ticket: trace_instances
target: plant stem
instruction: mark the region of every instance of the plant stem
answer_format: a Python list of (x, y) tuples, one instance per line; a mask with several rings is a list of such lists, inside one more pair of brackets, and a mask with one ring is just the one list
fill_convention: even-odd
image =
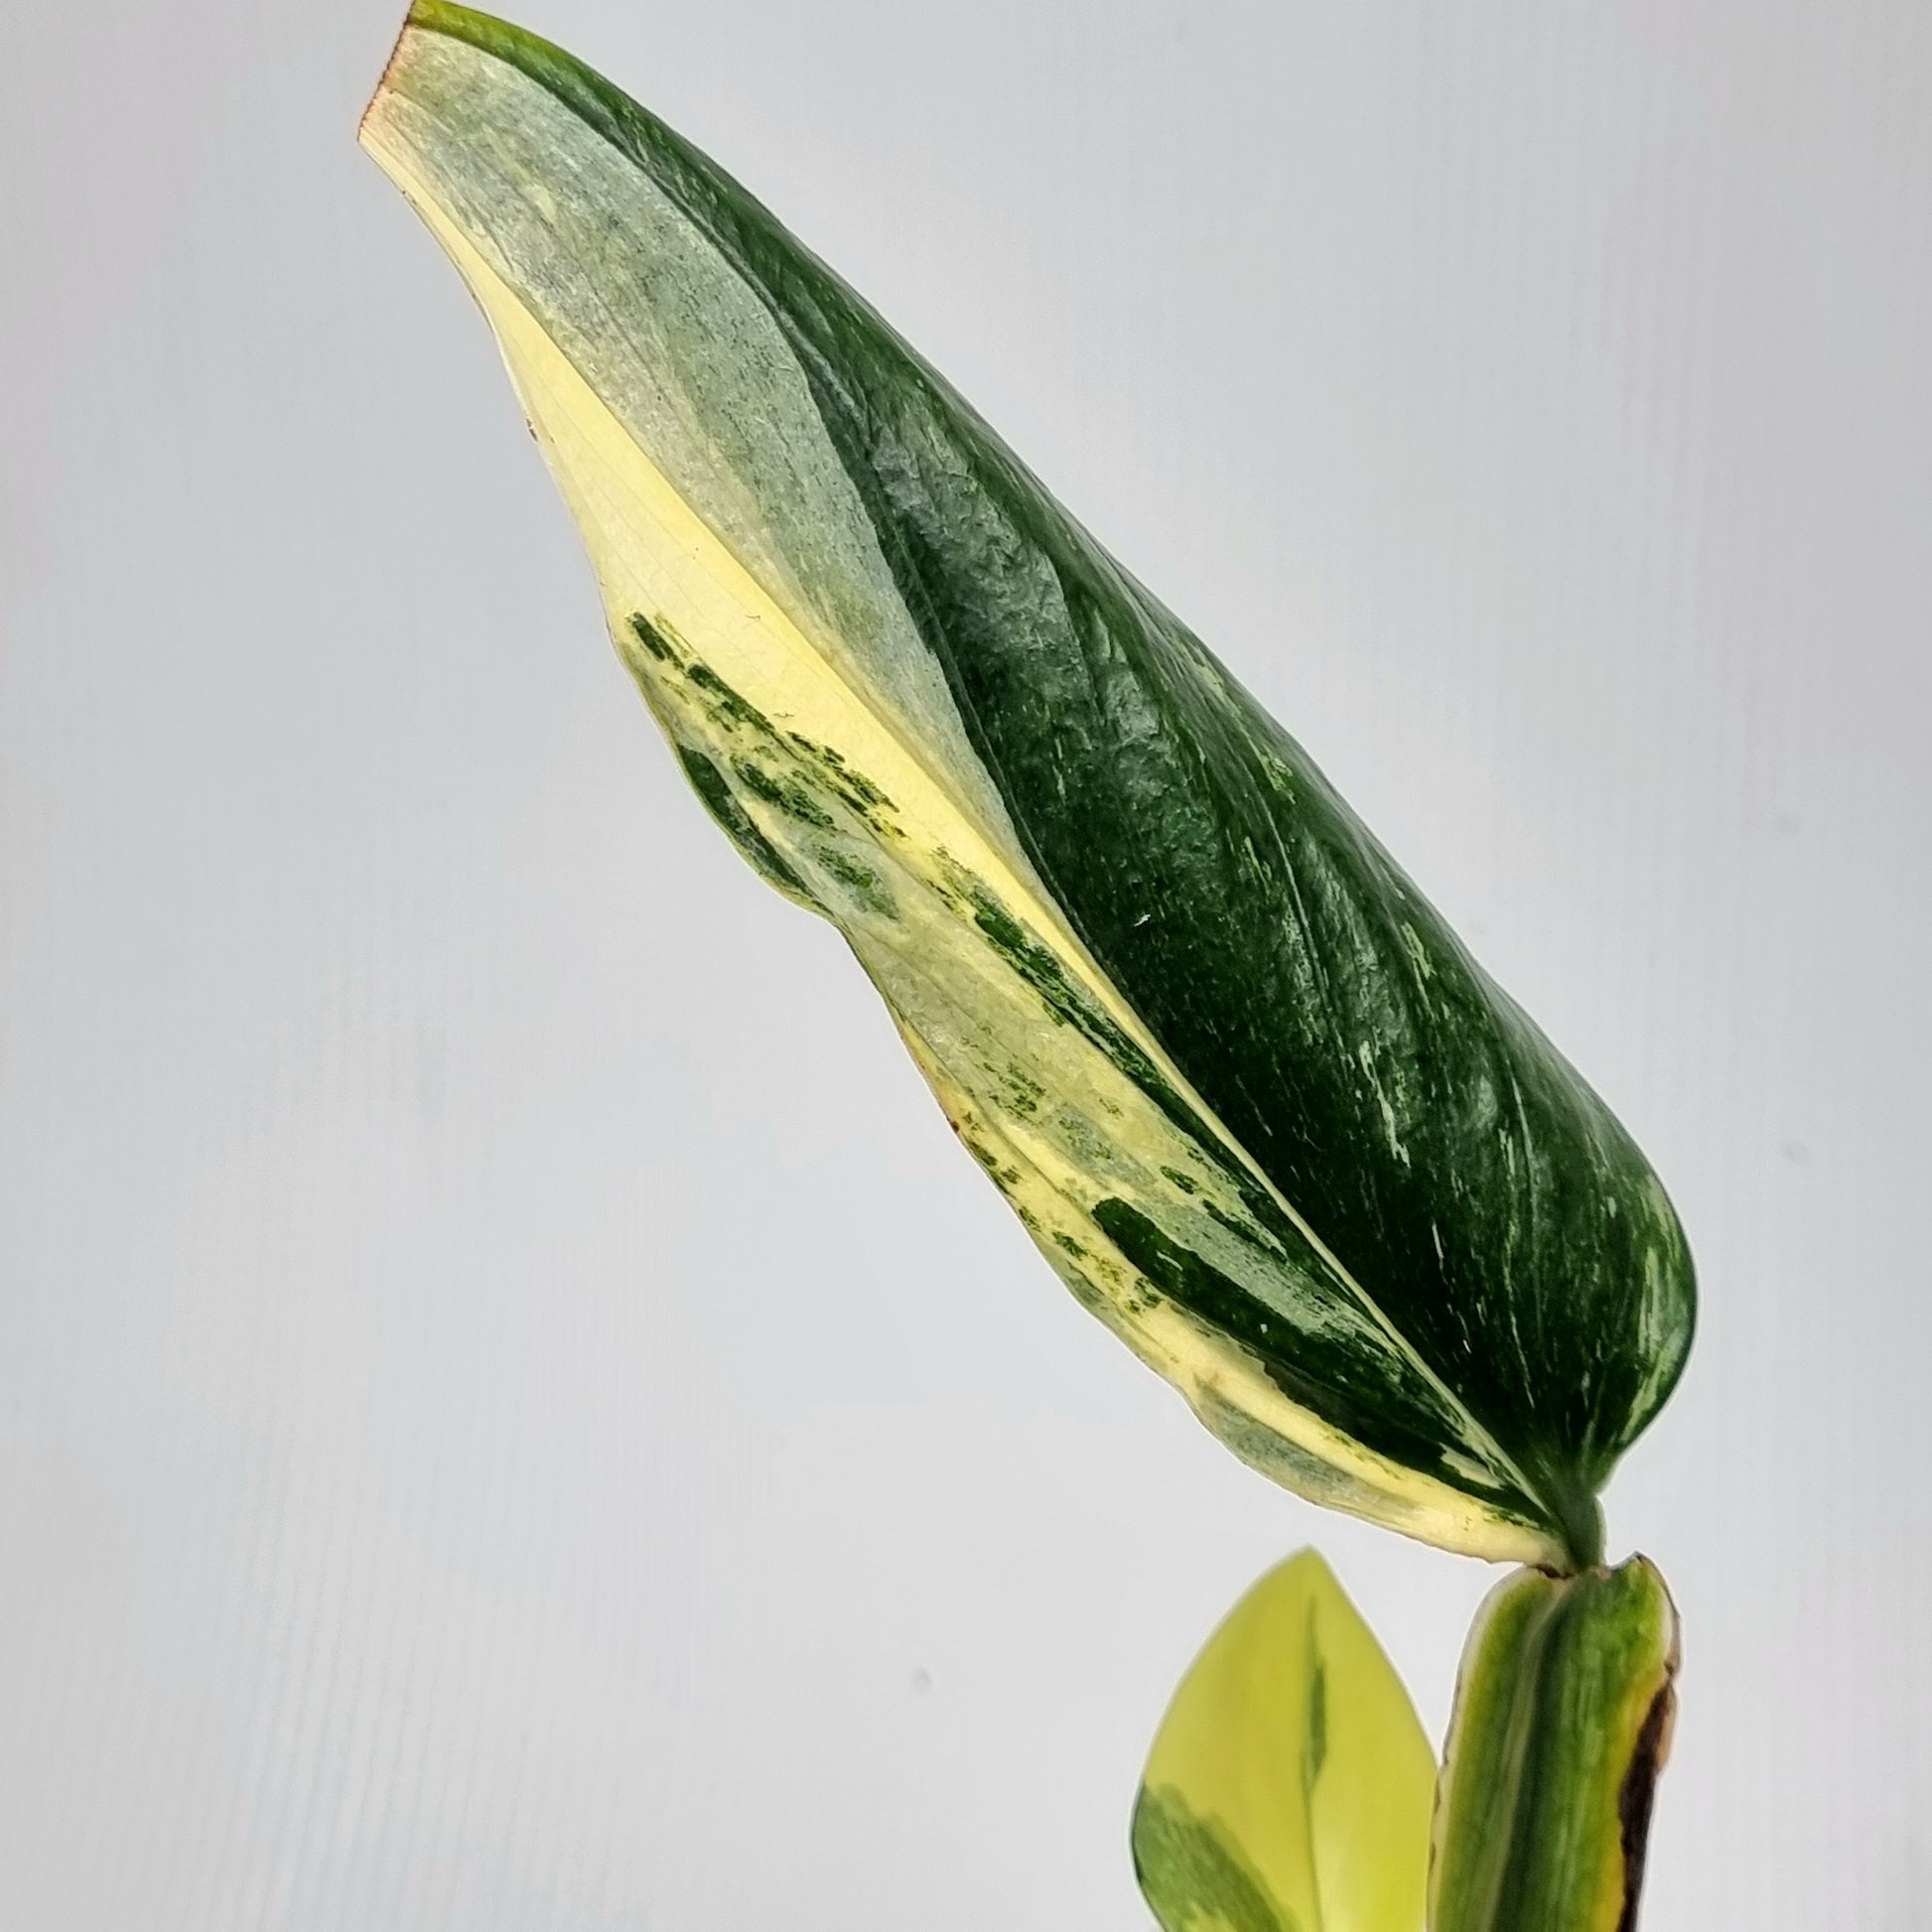
[(1431, 1932), (1633, 1932), (1654, 1784), (1668, 1747), (1678, 1656), (1678, 1620), (1656, 1567), (1637, 1556), (1615, 1570), (1594, 1567), (1568, 1579), (1521, 1570), (1494, 1589), (1478, 1613), (1465, 1649), (1438, 1802), (1431, 1879)]

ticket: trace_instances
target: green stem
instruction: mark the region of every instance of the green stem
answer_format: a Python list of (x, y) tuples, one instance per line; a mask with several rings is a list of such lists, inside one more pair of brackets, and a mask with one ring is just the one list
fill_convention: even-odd
[(1639, 1556), (1612, 1571), (1597, 1566), (1564, 1579), (1539, 1571), (1519, 1571), (1494, 1590), (1479, 1613), (1466, 1646), (1439, 1798), (1431, 1879), (1431, 1932), (1633, 1932), (1654, 1783), (1668, 1745), (1678, 1654), (1678, 1623), (1668, 1592), (1655, 1567)]
[(1540, 1491), (1550, 1503), (1568, 1556), (1567, 1570), (1575, 1575), (1602, 1566), (1604, 1550), (1604, 1523), (1601, 1508), (1592, 1489), (1576, 1476), (1549, 1471), (1539, 1485)]

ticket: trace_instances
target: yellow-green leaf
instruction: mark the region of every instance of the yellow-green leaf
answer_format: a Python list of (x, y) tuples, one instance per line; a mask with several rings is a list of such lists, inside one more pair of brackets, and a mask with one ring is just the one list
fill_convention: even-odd
[(1435, 1765), (1430, 1746), (1396, 1672), (1319, 1555), (1309, 1549), (1284, 1562), (1255, 1585), (1210, 1638), (1173, 1698), (1150, 1755), (1134, 1819), (1133, 1848), (1141, 1886), (1165, 1932), (1422, 1932)]
[(418, 0), (361, 135), (440, 239), (481, 303), (596, 568), (616, 642), (707, 809), (763, 876), (844, 933), (958, 1133), (1068, 1286), (1246, 1460), (1298, 1492), (1449, 1547), (1503, 1560), (1589, 1562), (1600, 1538), (1594, 1491), (1669, 1391), (1690, 1341), (1691, 1269), (1674, 1213), (1645, 1161), (1587, 1085), (1479, 969), (1301, 751), (1179, 622), (1064, 513), (958, 396), (745, 191), (654, 118), (555, 47), (446, 0)]

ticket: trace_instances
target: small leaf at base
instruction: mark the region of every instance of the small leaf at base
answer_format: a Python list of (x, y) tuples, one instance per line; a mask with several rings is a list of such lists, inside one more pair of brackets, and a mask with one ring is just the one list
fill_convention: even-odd
[(1163, 1932), (1422, 1932), (1434, 1757), (1396, 1671), (1318, 1554), (1310, 1549), (1286, 1561), (1256, 1584), (1214, 1633), (1175, 1693), (1150, 1755), (1132, 1827), (1137, 1876)]

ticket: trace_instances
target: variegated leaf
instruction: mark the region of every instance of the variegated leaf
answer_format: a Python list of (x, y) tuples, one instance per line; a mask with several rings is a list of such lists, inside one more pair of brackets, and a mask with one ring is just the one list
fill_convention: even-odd
[(1256, 1583), (1211, 1637), (1173, 1697), (1152, 1749), (1135, 1814), (1133, 1842), (1137, 1875), (1163, 1932), (1423, 1932), (1435, 1759), (1400, 1679), (1319, 1554), (1306, 1549)]
[(1300, 751), (1173, 617), (1069, 519), (962, 402), (754, 200), (658, 121), (555, 48), (480, 14), (420, 0), (364, 122), (362, 140), (427, 220), (480, 300), (594, 561), (618, 644), (711, 813), (768, 881), (842, 929), (959, 1133), (1068, 1285), (1244, 1458), (1294, 1489), (1450, 1547), (1498, 1558), (1587, 1559), (1597, 1536), (1593, 1491), (1674, 1383), (1691, 1333), (1691, 1267), (1675, 1217), (1649, 1167), (1587, 1086), (1475, 965)]

